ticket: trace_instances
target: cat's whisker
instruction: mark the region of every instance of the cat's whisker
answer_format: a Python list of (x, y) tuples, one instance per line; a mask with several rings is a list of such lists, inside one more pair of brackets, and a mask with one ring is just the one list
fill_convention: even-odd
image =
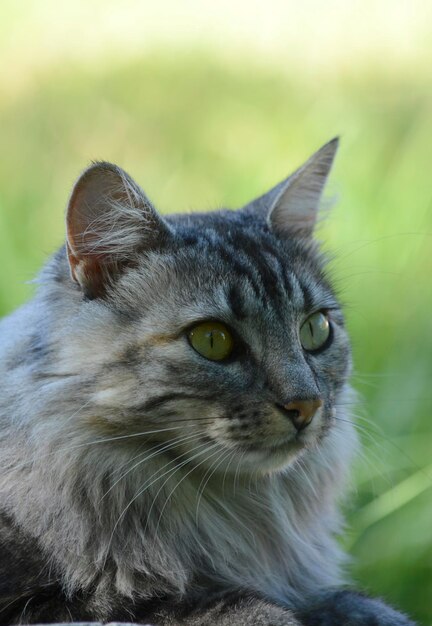
[(346, 259), (367, 247), (391, 239), (399, 237), (416, 236), (425, 237), (425, 232), (406, 231), (408, 232), (394, 233), (363, 241), (355, 248), (351, 248), (347, 251), (343, 251), (342, 247), (338, 250), (334, 250), (333, 258), (331, 262), (332, 268), (339, 265), (343, 262), (345, 266)]
[(80, 414), (82, 410), (91, 404), (91, 399), (89, 399), (78, 409), (74, 412), (67, 418), (65, 420), (63, 423), (63, 424), (67, 424), (68, 423), (74, 418)]
[[(334, 417), (336, 423), (347, 423), (353, 426), (356, 431), (362, 436), (366, 438), (373, 446), (382, 446), (390, 441), (386, 437), (378, 432), (370, 432), (367, 427), (355, 421), (350, 420), (346, 418)], [(377, 434), (384, 441), (378, 442), (375, 437)]]
[[(213, 444), (209, 447), (207, 442), (204, 443), (193, 448), (187, 453), (182, 454), (178, 457), (187, 456), (187, 457), (182, 463), (174, 465), (176, 466), (165, 472), (147, 485), (142, 489), (139, 492), (137, 497), (143, 493), (155, 482), (168, 474), (167, 478), (159, 488), (155, 496), (153, 497), (151, 506), (147, 514), (147, 519), (143, 534), (146, 534), (153, 507), (160, 493), (167, 482), (179, 471), (192, 460), (216, 446), (219, 444)], [(191, 453), (204, 447), (205, 449), (201, 452), (199, 452), (191, 456)], [(172, 462), (165, 465), (162, 470), (169, 465), (173, 463)], [(157, 534), (155, 531), (154, 536), (156, 541)], [(160, 516), (157, 526), (158, 528), (161, 517)], [(167, 501), (166, 499), (163, 509), (165, 508)], [(159, 473), (159, 470), (153, 477)], [(191, 469), (195, 469), (195, 466)]]
[[(196, 524), (198, 527), (199, 506), (205, 489), (208, 483), (213, 475), (217, 470), (220, 465), (228, 458), (233, 455), (233, 450), (228, 450), (226, 454), (222, 456), (218, 463), (216, 465), (212, 464), (210, 466), (205, 473), (198, 487), (196, 500), (197, 499), (195, 519)], [(222, 484), (222, 492), (223, 490), (223, 482)], [(224, 478), (226, 475), (224, 473)]]
[[(174, 471), (178, 469), (177, 460), (188, 455), (188, 456), (194, 451), (204, 446), (208, 446), (208, 443), (204, 443), (191, 449), (191, 450), (180, 455), (175, 459), (171, 460), (151, 476), (143, 485), (125, 507), (120, 514), (112, 530), (108, 544), (107, 555), (116, 530), (119, 524), (131, 506), (149, 487), (172, 471), (173, 472), (172, 468), (160, 474), (165, 468), (173, 464), (176, 464)], [(145, 534), (150, 516), (150, 512), (148, 512), (146, 525), (144, 531)], [(150, 509), (152, 509), (156, 499), (154, 497)], [(186, 459), (185, 464), (190, 460)]]
[[(416, 462), (404, 449), (399, 446), (384, 432), (383, 428), (368, 418), (359, 415), (355, 415), (353, 420), (337, 417), (335, 419), (340, 422), (344, 422), (352, 424), (357, 431), (368, 439), (373, 446), (381, 448), (385, 451), (384, 444), (387, 446), (387, 453), (391, 446), (408, 461), (415, 470), (423, 474), (432, 482), (432, 478), (425, 469)], [(382, 457), (370, 447), (360, 449), (360, 454), (366, 463), (372, 467), (372, 472), (376, 471), (376, 466), (372, 462), (367, 455), (373, 455), (375, 460), (383, 469), (379, 471), (379, 474), (389, 485), (394, 486), (394, 480), (390, 475), (388, 466), (384, 462)], [(358, 423), (359, 420), (365, 422), (366, 426)], [(379, 437), (381, 441), (377, 442), (375, 437)], [(371, 433), (366, 427), (371, 427)], [(373, 474), (371, 478), (373, 481)]]
[[(257, 544), (255, 535), (251, 528), (248, 527), (242, 520), (240, 516), (235, 513), (232, 506), (228, 505), (224, 500), (218, 499), (217, 503), (220, 508), (232, 519), (233, 519), (237, 527), (242, 527), (251, 538), (252, 543), (256, 546)], [(261, 504), (261, 500), (258, 504), (260, 506)]]
[(300, 456), (295, 462), (292, 467), (293, 467), (294, 471), (300, 472), (305, 481), (309, 486), (311, 490), (315, 497), (319, 497), (315, 486), (311, 480), (304, 465), (304, 461)]
[[(196, 465), (194, 464), (193, 466), (176, 484), (165, 499), (165, 501), (160, 512), (158, 520), (155, 528), (154, 535), (154, 540), (155, 542), (157, 537), (159, 528), (162, 518), (163, 514), (169, 501), (177, 489), (180, 485), (192, 472), (196, 471), (198, 467), (205, 463), (219, 453), (220, 444), (215, 443), (206, 450), (198, 453), (190, 458), (192, 459), (197, 457), (204, 453), (208, 452), (216, 447), (217, 449), (211, 454), (204, 459)], [(161, 488), (173, 477), (169, 476), (165, 481)], [(183, 462), (183, 463), (178, 469), (182, 467), (187, 464), (188, 460)]]
[(368, 436), (373, 437), (374, 434), (377, 434), (369, 431), (366, 426), (363, 425), (358, 423), (357, 418), (355, 420), (351, 420), (347, 418), (342, 418), (338, 416), (335, 416), (334, 419), (337, 422), (349, 424), (351, 425), (360, 432), (363, 433)]
[(342, 409), (346, 408), (349, 409), (349, 414), (352, 419), (356, 422), (360, 421), (366, 424), (375, 432), (384, 436), (387, 435), (386, 434), (382, 426), (374, 419), (365, 416), (364, 413), (360, 413), (354, 409), (358, 409), (358, 401), (352, 401), (338, 401), (336, 408), (338, 409)]
[(368, 480), (371, 484), (373, 493), (376, 493), (375, 483), (376, 475), (380, 476), (380, 479), (384, 480), (389, 487), (393, 487), (395, 483), (388, 469), (380, 455), (369, 448), (368, 449), (359, 451), (359, 456), (366, 467), (369, 468), (369, 475)]
[(235, 472), (234, 477), (233, 488), (234, 498), (236, 494), (236, 486), (237, 480), (240, 470), (241, 464), (245, 455), (247, 451), (245, 449), (239, 458), (237, 466)]
[[(378, 431), (372, 434), (363, 427), (355, 422), (350, 420), (336, 417), (337, 421), (349, 423), (353, 425), (360, 433), (367, 437), (374, 446), (382, 445), (386, 444), (395, 448), (404, 458), (410, 462), (414, 469), (424, 474), (432, 483), (432, 478), (425, 470), (422, 466), (421, 466), (399, 446), (393, 441)], [(373, 454), (375, 459), (377, 460), (380, 465), (384, 465), (382, 458), (370, 448), (362, 449), (362, 454)], [(392, 485), (394, 484), (388, 475), (388, 469), (385, 474), (381, 472), (380, 475), (384, 478)], [(378, 435), (382, 440), (380, 444), (373, 438), (373, 435)], [(368, 460), (366, 456), (364, 458)]]
[(203, 417), (199, 417), (197, 418), (176, 419), (172, 422), (176, 424), (180, 423), (184, 423), (192, 425), (191, 426), (195, 423), (199, 423), (201, 425), (211, 424), (214, 422), (214, 418)]
[(227, 478), (227, 474), (232, 462), (235, 457), (237, 453), (236, 449), (232, 450), (231, 455), (227, 464), (223, 475), (222, 486), (222, 497), (224, 497), (225, 493), (225, 482)]
[(184, 430), (183, 425), (178, 427), (169, 427), (161, 429), (157, 429), (113, 437), (101, 438), (91, 441), (73, 445), (68, 445), (67, 447), (59, 448), (57, 450), (31, 458), (17, 465), (14, 465), (10, 468), (5, 468), (11, 471), (15, 471), (32, 464), (38, 461), (43, 460), (51, 456), (56, 456), (62, 453), (94, 445), (132, 438), (152, 435), (163, 432), (167, 432), (175, 430)]
[(142, 459), (131, 467), (118, 478), (103, 495), (100, 499), (99, 504), (107, 494), (123, 479), (131, 472), (139, 466), (169, 449), (176, 447), (180, 443), (199, 438), (202, 434), (198, 433), (194, 433), (194, 434), (173, 439), (168, 442), (160, 443), (143, 452), (142, 452), (131, 459), (132, 460), (144, 455), (153, 450), (157, 450), (143, 459)]
[[(258, 493), (258, 486), (259, 472), (259, 468), (258, 468), (254, 470), (256, 471), (250, 471), (249, 479), (248, 484), (248, 491), (252, 498), (259, 494)], [(252, 488), (252, 480), (255, 479), (255, 490), (253, 493)]]
[(359, 414), (353, 414), (353, 418), (354, 417), (356, 422), (360, 422), (359, 421), (363, 422), (373, 430), (384, 435), (385, 435), (384, 431), (381, 425), (377, 424), (376, 422), (371, 419)]
[[(145, 448), (146, 443), (144, 442), (139, 445), (137, 454), (132, 457), (128, 458), (122, 464), (117, 467), (116, 466), (116, 470), (122, 471), (123, 470), (130, 465), (131, 462), (140, 457), (148, 451), (153, 449), (158, 445), (162, 445), (162, 443), (158, 444), (149, 449)], [(102, 496), (101, 500), (104, 497)]]

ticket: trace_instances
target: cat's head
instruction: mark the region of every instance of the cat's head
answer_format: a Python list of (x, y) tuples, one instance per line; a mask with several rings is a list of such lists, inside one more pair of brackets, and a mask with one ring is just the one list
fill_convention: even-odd
[(197, 214), (160, 216), (140, 188), (122, 169), (107, 163), (95, 163), (81, 175), (73, 191), (67, 213), (67, 252), (72, 280), (66, 288), (80, 304), (80, 315), (66, 342), (73, 342), (79, 367), (92, 369), (93, 424), (101, 434), (115, 432), (125, 438), (144, 431), (143, 439), (157, 452), (188, 464), (230, 472), (281, 469), (299, 455), (315, 449), (331, 430), (350, 367), (350, 349), (339, 304), (325, 275), (322, 258), (313, 237), (320, 199), (338, 145), (335, 139), (319, 150), (296, 172), (266, 194), (237, 211), (226, 210)]

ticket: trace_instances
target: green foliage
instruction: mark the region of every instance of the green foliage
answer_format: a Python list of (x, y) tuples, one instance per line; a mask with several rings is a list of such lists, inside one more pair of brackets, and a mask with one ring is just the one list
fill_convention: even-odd
[(431, 249), (432, 225), (430, 174), (432, 125), (430, 87), (420, 75), (391, 79), (373, 71), (326, 77), (283, 73), (242, 63), (218, 63), (199, 52), (195, 54), (156, 56), (109, 67), (56, 66), (18, 90), (3, 93), (0, 104), (3, 156), (0, 166), (0, 311), (5, 314), (29, 297), (33, 288), (27, 283), (63, 238), (63, 210), (74, 179), (91, 159), (111, 160), (121, 165), (135, 177), (163, 212), (222, 206), (240, 206), (287, 175), (325, 141), (339, 133), (343, 141), (329, 188), (340, 198), (319, 232), (328, 250), (334, 252), (330, 267), (344, 301), (355, 352), (354, 384), (360, 392), (358, 424), (366, 447), (355, 474), (357, 490), (346, 506), (350, 523), (346, 543), (355, 557), (354, 578), (367, 589), (384, 597), (424, 621), (430, 618), (432, 591), (432, 468), (430, 464), (432, 401)]

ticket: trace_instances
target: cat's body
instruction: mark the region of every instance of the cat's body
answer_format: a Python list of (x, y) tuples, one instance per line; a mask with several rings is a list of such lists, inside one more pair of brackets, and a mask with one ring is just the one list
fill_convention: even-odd
[[(113, 619), (168, 625), (233, 624), (280, 625), (406, 625), (412, 623), (381, 603), (341, 589), (344, 582), (343, 557), (334, 538), (341, 526), (337, 505), (357, 442), (350, 418), (350, 349), (339, 306), (323, 271), (323, 261), (311, 236), (317, 205), (337, 146), (332, 141), (288, 180), (243, 210), (160, 218), (140, 190), (122, 171), (105, 163), (91, 167), (75, 187), (68, 210), (68, 242), (43, 269), (36, 298), (0, 324), (1, 365), (0, 388), (0, 540), (0, 624)], [(225, 358), (203, 355), (191, 332), (210, 320), (223, 328), (215, 340), (233, 341)], [(328, 333), (317, 347), (305, 348), (319, 333)]]

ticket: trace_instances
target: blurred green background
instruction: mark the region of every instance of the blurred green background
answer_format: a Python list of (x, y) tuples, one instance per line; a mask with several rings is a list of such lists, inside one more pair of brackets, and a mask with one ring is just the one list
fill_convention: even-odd
[(319, 233), (327, 248), (335, 254), (330, 267), (344, 301), (354, 347), (355, 363), (354, 383), (360, 394), (358, 412), (364, 451), (356, 466), (353, 495), (346, 504), (349, 522), (344, 542), (354, 557), (353, 575), (360, 585), (409, 612), (423, 624), (432, 624), (432, 254), (432, 73), (432, 2), (301, 2), (207, 2), (162, 0), (158, 4), (139, 1), (3, 1), (0, 10), (0, 132), (3, 156), (0, 163), (0, 313), (6, 314), (32, 294), (30, 281), (46, 258), (63, 240), (63, 211), (74, 179), (91, 159), (113, 160), (133, 174), (162, 212), (241, 205), (280, 180), (335, 134), (342, 135), (341, 148), (328, 190), (339, 199)]

